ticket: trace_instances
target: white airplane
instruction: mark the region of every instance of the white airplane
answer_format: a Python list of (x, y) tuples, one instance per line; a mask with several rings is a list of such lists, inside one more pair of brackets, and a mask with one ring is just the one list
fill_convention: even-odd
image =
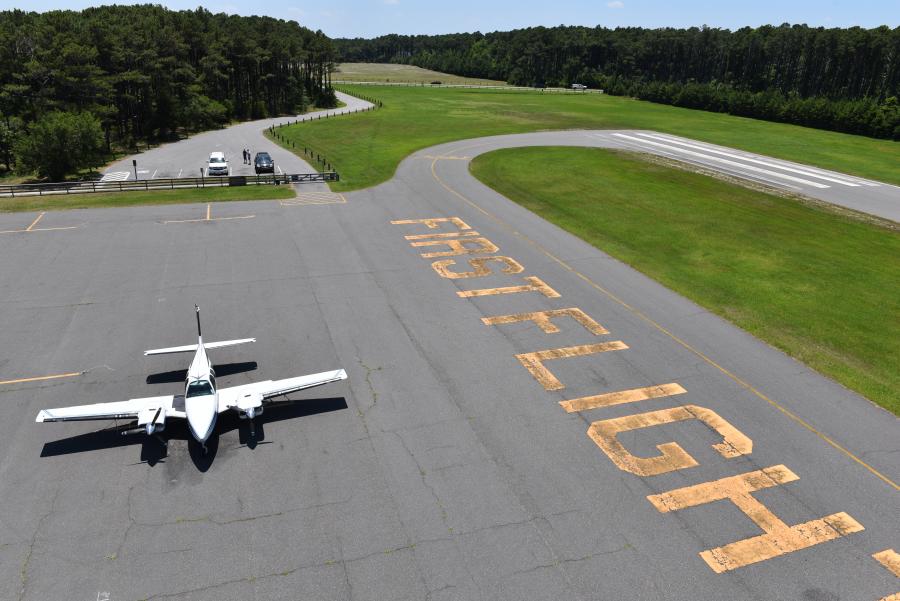
[(144, 351), (144, 356), (189, 352), (195, 353), (187, 374), (184, 397), (172, 395), (134, 399), (123, 401), (40, 410), (35, 422), (79, 421), (121, 419), (136, 420), (136, 428), (123, 431), (122, 435), (144, 433), (149, 435), (162, 431), (168, 418), (186, 418), (192, 436), (204, 447), (214, 428), (218, 414), (231, 410), (237, 411), (240, 418), (250, 420), (251, 437), (254, 433), (253, 418), (263, 413), (263, 404), (274, 398), (294, 392), (346, 379), (346, 372), (342, 369), (274, 381), (270, 380), (226, 388), (217, 389), (214, 370), (207, 355), (207, 350), (255, 342), (255, 338), (215, 342), (204, 344), (200, 328), (199, 307), (195, 305), (197, 316), (198, 344)]

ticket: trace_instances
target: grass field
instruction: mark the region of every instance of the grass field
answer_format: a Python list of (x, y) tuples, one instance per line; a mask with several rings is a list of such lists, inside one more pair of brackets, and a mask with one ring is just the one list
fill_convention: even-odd
[(295, 191), (289, 186), (254, 185), (250, 186), (151, 191), (136, 191), (109, 193), (62, 194), (56, 195), (7, 198), (0, 199), (0, 213), (13, 212), (130, 206), (167, 204), (280, 199), (295, 197)]
[(279, 129), (280, 135), (327, 157), (341, 175), (341, 181), (331, 185), (339, 191), (364, 188), (390, 179), (400, 161), (416, 150), (440, 143), (482, 136), (543, 130), (585, 128), (636, 128), (657, 130), (889, 182), (900, 185), (900, 143), (674, 107), (603, 95), (561, 95), (524, 91), (340, 86), (344, 90), (383, 100), (384, 107), (374, 111), (325, 120), (301, 123)]
[(428, 83), (439, 81), (443, 84), (506, 85), (506, 82), (460, 76), (434, 71), (410, 65), (374, 63), (340, 63), (331, 78), (336, 81), (357, 81), (407, 83)]
[[(474, 159), (471, 171), (484, 183), (545, 218), (757, 336), (899, 415), (900, 369), (900, 234), (897, 230), (870, 224), (824, 209), (735, 186), (713, 178), (648, 162), (628, 153), (597, 149), (559, 148), (529, 148), (494, 151)], [(582, 175), (577, 179), (567, 176), (575, 171)]]

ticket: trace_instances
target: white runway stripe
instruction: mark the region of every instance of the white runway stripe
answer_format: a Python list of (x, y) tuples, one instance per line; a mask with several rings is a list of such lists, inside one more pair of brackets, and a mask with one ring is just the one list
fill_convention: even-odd
[[(824, 176), (834, 178), (862, 186), (876, 187), (884, 185), (880, 182), (869, 180), (860, 177), (832, 171), (808, 165), (793, 163), (788, 161), (778, 160), (780, 164), (806, 171), (817, 176)], [(684, 139), (678, 138), (668, 134), (647, 134), (639, 132), (642, 135), (654, 136), (665, 141), (685, 143)], [(720, 148), (693, 140), (688, 140), (695, 145), (704, 150), (720, 150)], [(751, 159), (757, 160), (758, 157), (745, 152), (737, 151), (733, 151), (736, 156), (744, 160)], [(769, 159), (774, 161), (777, 159)]]
[[(725, 166), (721, 166), (714, 168), (709, 165), (699, 160), (690, 158), (661, 150), (657, 150), (653, 154), (657, 156), (661, 156), (707, 169), (713, 170), (720, 173), (762, 183), (780, 188), (786, 188), (797, 191), (802, 191), (801, 187), (790, 184), (765, 177), (761, 175), (753, 175), (736, 170)], [(628, 149), (639, 152), (647, 152), (646, 147), (619, 140), (619, 144)]]
[(691, 156), (695, 156), (705, 160), (726, 164), (741, 169), (763, 174), (782, 179), (822, 189), (829, 188), (830, 186), (761, 168), (714, 156), (671, 146), (666, 144), (614, 132), (613, 136), (626, 139), (639, 143), (662, 148)]
[(799, 169), (783, 164), (776, 163), (720, 150), (711, 147), (698, 145), (667, 137), (652, 134), (638, 133), (639, 136), (655, 139), (686, 147), (695, 149), (748, 162), (803, 175), (808, 177), (812, 177), (839, 184), (858, 188), (859, 184), (833, 176), (813, 172), (809, 170)]

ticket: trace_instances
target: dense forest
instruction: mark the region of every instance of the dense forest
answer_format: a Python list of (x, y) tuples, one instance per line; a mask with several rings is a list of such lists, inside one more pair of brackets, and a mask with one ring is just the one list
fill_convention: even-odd
[(418, 36), (389, 35), (373, 39), (334, 39), (339, 61), (404, 63), (459, 75), (504, 80), (517, 86), (567, 86), (575, 82), (644, 100), (886, 138), (900, 139), (900, 105), (897, 98), (900, 81), (900, 27), (831, 29), (784, 25), (730, 30), (710, 28), (670, 29), (558, 27), (539, 27), (505, 32)]
[[(0, 160), (8, 167), (58, 178), (73, 168), (94, 165), (114, 148), (131, 148), (139, 141), (170, 139), (175, 133), (212, 128), (233, 120), (300, 112), (310, 105), (333, 106), (337, 103), (328, 78), (333, 65), (333, 47), (328, 37), (292, 22), (265, 17), (242, 17), (211, 13), (201, 7), (194, 11), (172, 11), (157, 5), (107, 6), (79, 11), (26, 12), (18, 10), (0, 12)], [(40, 159), (60, 147), (76, 151), (77, 164), (63, 165)]]

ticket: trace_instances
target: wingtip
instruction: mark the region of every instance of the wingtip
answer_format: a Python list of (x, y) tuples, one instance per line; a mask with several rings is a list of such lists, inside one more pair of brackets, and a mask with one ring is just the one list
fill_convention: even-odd
[(36, 423), (43, 423), (48, 415), (45, 410), (40, 410), (36, 417)]
[(343, 369), (339, 369), (338, 371), (337, 369), (336, 377), (340, 380), (344, 380), (348, 378), (346, 371)]

